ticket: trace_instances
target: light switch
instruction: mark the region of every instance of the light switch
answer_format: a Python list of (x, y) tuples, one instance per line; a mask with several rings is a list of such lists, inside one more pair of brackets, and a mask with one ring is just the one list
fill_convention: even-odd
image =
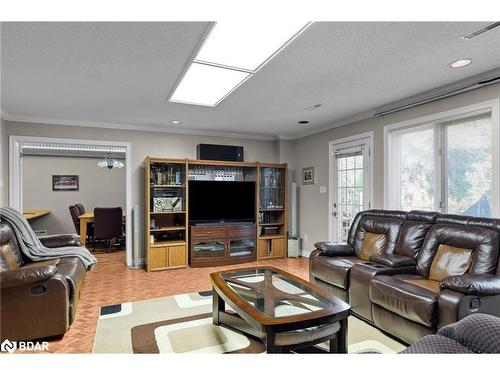
[(320, 186), (320, 193), (326, 193), (327, 191), (327, 186)]

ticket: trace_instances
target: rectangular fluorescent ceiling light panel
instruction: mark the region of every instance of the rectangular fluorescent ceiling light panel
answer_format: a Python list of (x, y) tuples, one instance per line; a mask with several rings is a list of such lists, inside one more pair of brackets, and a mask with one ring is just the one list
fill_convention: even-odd
[(202, 64), (193, 62), (187, 71), (171, 97), (170, 101), (191, 104), (207, 106), (214, 106), (250, 76), (249, 73)]
[(170, 98), (171, 102), (208, 106), (214, 107), (261, 68), (304, 31), (311, 23), (284, 22), (262, 23), (228, 23), (222, 22), (214, 25)]
[(219, 65), (255, 72), (266, 62), (299, 35), (309, 25), (302, 22), (281, 22), (265, 23), (255, 22), (251, 23), (231, 22), (225, 22), (221, 23), (216, 23), (202, 46), (195, 59), (197, 60)]

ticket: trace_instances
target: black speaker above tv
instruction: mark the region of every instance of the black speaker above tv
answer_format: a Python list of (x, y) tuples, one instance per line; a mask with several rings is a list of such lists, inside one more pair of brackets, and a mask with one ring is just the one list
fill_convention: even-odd
[(243, 146), (220, 145), (212, 144), (199, 144), (197, 147), (197, 160), (209, 160), (228, 161), (243, 162), (244, 158), (244, 151)]

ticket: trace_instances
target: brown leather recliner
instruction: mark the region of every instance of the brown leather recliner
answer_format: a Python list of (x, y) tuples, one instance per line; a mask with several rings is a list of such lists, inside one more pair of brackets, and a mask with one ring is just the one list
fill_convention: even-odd
[[(310, 254), (310, 281), (329, 290), (344, 301), (349, 302), (350, 273), (353, 265), (367, 263), (371, 255), (363, 245), (366, 233), (372, 238), (376, 240), (373, 235), (379, 235), (379, 239), (383, 239), (378, 246), (377, 254), (391, 254), (395, 252), (401, 229), (407, 217), (407, 212), (401, 211), (370, 210), (359, 213), (354, 219), (348, 234), (347, 243), (341, 244), (322, 242), (316, 244), (317, 249)], [(414, 262), (401, 266), (414, 266)]]
[[(80, 292), (86, 270), (82, 262), (77, 257), (70, 257), (51, 260), (33, 262), (22, 254), (12, 228), (7, 222), (0, 222), (0, 267), (1, 309), (0, 334), (1, 340), (8, 339), (16, 341), (43, 338), (64, 334), (74, 320)], [(45, 247), (51, 248), (80, 245), (76, 237), (72, 235), (59, 235), (40, 238)]]
[[(359, 213), (351, 228), (349, 236), (350, 244), (335, 245), (322, 243), (317, 245), (321, 250), (314, 251), (310, 264), (311, 280), (320, 285), (338, 288), (339, 275), (345, 275), (345, 270), (339, 268), (336, 261), (342, 261), (342, 257), (334, 257), (340, 252), (346, 253), (350, 246), (355, 255), (360, 253), (362, 247), (370, 246), (370, 236), (365, 240), (367, 229), (373, 230), (372, 220), (379, 220), (379, 226), (389, 226), (397, 219), (404, 217), (393, 253), (384, 248), (364, 262), (357, 261), (349, 270), (349, 281), (345, 284), (348, 291), (338, 295), (349, 300), (354, 314), (408, 343), (412, 343), (422, 336), (435, 332), (440, 328), (473, 313), (481, 312), (500, 316), (500, 270), (499, 264), (500, 220), (411, 211), (410, 213), (373, 210)], [(329, 274), (324, 270), (318, 273), (318, 265), (333, 264)]]

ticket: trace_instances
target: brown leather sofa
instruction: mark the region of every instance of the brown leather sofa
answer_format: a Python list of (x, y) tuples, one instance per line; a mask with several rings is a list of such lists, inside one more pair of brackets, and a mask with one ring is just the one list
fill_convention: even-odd
[[(51, 260), (32, 262), (21, 253), (17, 240), (10, 225), (5, 222), (0, 222), (0, 275), (1, 297), (1, 326), (0, 333), (1, 341), (8, 339), (17, 341), (44, 338), (64, 334), (74, 320), (80, 292), (86, 270), (81, 260), (75, 257), (70, 257)], [(52, 248), (79, 245), (77, 238), (71, 235), (60, 235), (41, 238), (42, 243), (47, 247)]]
[(351, 304), (353, 314), (410, 344), (423, 336), (434, 333), (440, 328), (457, 321), (470, 314), (480, 312), (500, 316), (500, 269), (499, 264), (500, 220), (452, 215), (442, 215), (435, 212), (370, 210), (359, 213), (352, 223), (346, 244), (318, 243), (310, 258), (310, 280)]

